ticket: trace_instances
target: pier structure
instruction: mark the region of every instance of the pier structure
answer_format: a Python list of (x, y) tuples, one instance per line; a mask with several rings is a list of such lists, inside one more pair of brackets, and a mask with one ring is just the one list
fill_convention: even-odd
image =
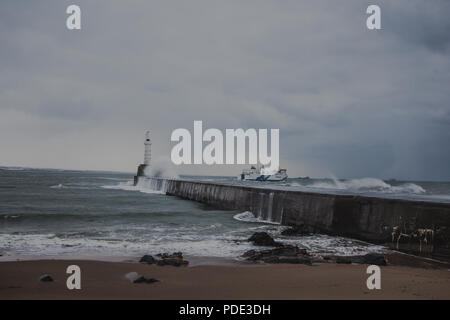
[(332, 235), (349, 237), (376, 244), (382, 244), (401, 251), (428, 256), (450, 258), (450, 203), (412, 200), (366, 196), (351, 194), (337, 194), (299, 191), (267, 186), (250, 186), (246, 185), (185, 180), (143, 177), (135, 177), (144, 187), (164, 192), (169, 195), (199, 202), (219, 208), (240, 211), (249, 211), (258, 218), (305, 230)]

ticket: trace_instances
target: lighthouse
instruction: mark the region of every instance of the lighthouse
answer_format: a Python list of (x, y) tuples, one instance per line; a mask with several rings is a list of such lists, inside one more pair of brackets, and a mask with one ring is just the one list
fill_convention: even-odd
[(138, 166), (137, 174), (134, 178), (134, 185), (137, 185), (140, 176), (145, 176), (145, 169), (150, 165), (151, 159), (151, 145), (150, 132), (146, 130), (145, 134), (144, 149), (144, 162)]
[(144, 162), (143, 164), (147, 166), (150, 165), (151, 157), (151, 145), (150, 132), (148, 131), (146, 131), (145, 136), (145, 140), (144, 144), (145, 148), (144, 155)]

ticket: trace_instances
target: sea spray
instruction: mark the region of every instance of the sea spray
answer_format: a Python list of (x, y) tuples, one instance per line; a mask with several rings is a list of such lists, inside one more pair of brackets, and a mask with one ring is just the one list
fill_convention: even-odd
[(152, 162), (152, 164), (145, 168), (144, 172), (145, 176), (152, 177), (166, 178), (173, 179), (178, 179), (179, 177), (174, 167), (170, 162), (170, 161), (162, 158), (158, 158)]
[(239, 213), (233, 216), (234, 219), (240, 221), (244, 222), (259, 223), (272, 224), (276, 225), (280, 225), (280, 223), (279, 222), (275, 222), (268, 220), (266, 220), (260, 217), (256, 217), (253, 213), (249, 211), (244, 211), (246, 212)]
[(101, 186), (106, 189), (110, 189), (130, 191), (138, 191), (143, 193), (156, 194), (165, 194), (165, 186), (159, 188), (155, 183), (158, 179), (151, 179), (143, 177), (139, 179), (138, 184), (134, 185), (133, 181), (120, 182), (114, 185), (107, 185)]
[(418, 185), (413, 183), (404, 183), (397, 186), (392, 185), (387, 183), (380, 179), (374, 178), (348, 179), (350, 180), (340, 180), (335, 177), (331, 177), (331, 181), (325, 181), (315, 182), (308, 186), (313, 188), (332, 189), (354, 191), (365, 192), (369, 192), (374, 191), (374, 192), (397, 193), (406, 193), (421, 194), (426, 192), (425, 189)]

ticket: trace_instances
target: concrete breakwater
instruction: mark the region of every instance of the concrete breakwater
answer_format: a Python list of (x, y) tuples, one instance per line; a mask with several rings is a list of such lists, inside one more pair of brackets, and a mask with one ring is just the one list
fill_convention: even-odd
[(450, 257), (450, 203), (444, 203), (395, 199), (354, 195), (343, 195), (274, 189), (251, 186), (223, 184), (211, 182), (207, 182), (144, 177), (137, 177), (137, 183), (151, 189), (161, 191), (170, 195), (207, 204), (218, 208), (251, 212), (260, 219), (279, 223), (283, 225), (295, 226), (322, 233), (349, 237), (373, 243), (385, 244), (394, 249), (417, 254), (445, 257)]

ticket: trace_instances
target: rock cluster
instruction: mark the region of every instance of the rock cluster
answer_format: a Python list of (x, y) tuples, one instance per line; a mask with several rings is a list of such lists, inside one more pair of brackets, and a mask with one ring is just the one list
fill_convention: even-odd
[[(320, 262), (334, 262), (340, 264), (349, 264), (353, 263), (358, 264), (364, 264), (385, 266), (387, 263), (383, 254), (377, 253), (371, 253), (361, 256), (327, 256), (312, 258), (307, 251), (296, 246), (284, 244), (276, 241), (268, 234), (265, 232), (256, 232), (247, 240), (257, 246), (276, 247), (272, 249), (262, 250), (250, 250), (244, 253), (243, 257), (250, 261), (256, 262), (273, 263), (281, 263), (302, 264), (311, 265), (313, 261)], [(302, 227), (296, 229), (292, 228), (288, 233), (289, 235), (298, 234), (307, 230)]]
[(312, 265), (312, 261), (305, 249), (301, 249), (296, 246), (286, 245), (282, 245), (272, 249), (258, 251), (256, 250), (250, 250), (244, 253), (243, 257), (250, 261), (258, 262), (258, 261), (266, 263), (280, 263), (301, 264)]
[(275, 241), (270, 235), (265, 232), (256, 232), (247, 240), (250, 242), (254, 242), (252, 243), (256, 246), (278, 246), (282, 245), (282, 244)]
[(304, 264), (311, 265), (312, 262), (306, 250), (307, 249), (301, 249), (297, 246), (287, 245), (275, 241), (270, 235), (265, 232), (256, 232), (247, 240), (258, 246), (271, 246), (277, 248), (264, 250), (250, 250), (244, 253), (243, 257), (250, 261), (258, 262), (257, 261), (268, 263), (281, 263)]
[(164, 266), (169, 265), (178, 267), (180, 266), (184, 266), (188, 265), (188, 261), (183, 259), (182, 253), (180, 252), (175, 252), (171, 254), (167, 253), (161, 253), (156, 255), (156, 258), (150, 255), (145, 255), (141, 258), (139, 262), (144, 263), (150, 264), (154, 264), (160, 266)]

